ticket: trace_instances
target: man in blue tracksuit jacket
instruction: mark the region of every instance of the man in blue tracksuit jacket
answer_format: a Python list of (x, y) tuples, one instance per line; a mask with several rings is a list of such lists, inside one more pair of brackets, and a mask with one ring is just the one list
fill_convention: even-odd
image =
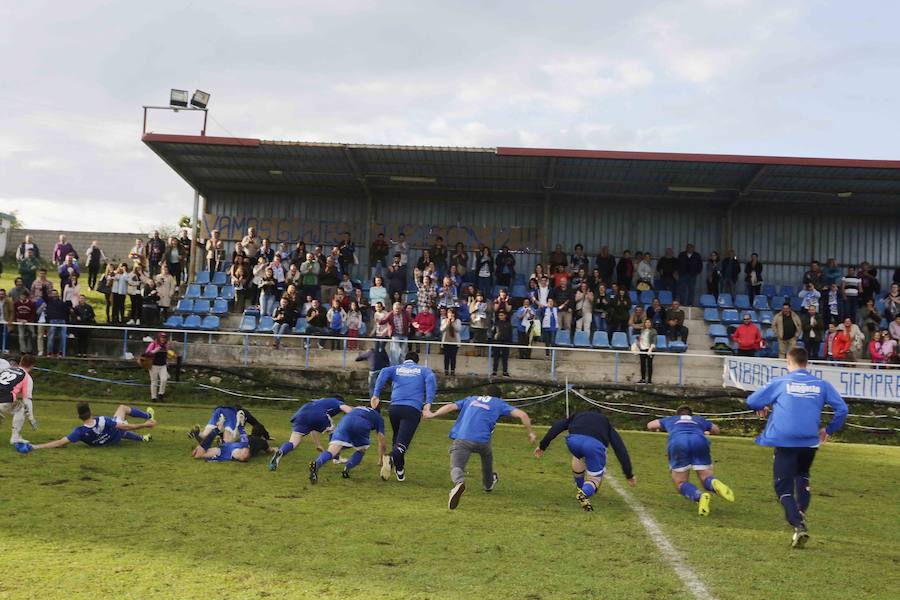
[[(805, 520), (810, 501), (810, 469), (818, 447), (843, 426), (848, 413), (847, 405), (831, 384), (816, 377), (806, 370), (808, 355), (804, 348), (794, 348), (787, 353), (788, 374), (774, 379), (770, 383), (747, 398), (746, 404), (762, 417), (769, 416), (764, 430), (756, 439), (757, 445), (774, 447), (774, 488), (784, 509), (786, 519), (794, 528), (792, 547), (799, 548), (804, 546), (809, 537)], [(826, 404), (835, 412), (826, 427), (820, 429), (821, 413)]]
[(392, 382), (391, 403), (388, 411), (392, 429), (392, 449), (387, 460), (382, 463), (381, 476), (383, 480), (388, 480), (393, 469), (399, 482), (405, 480), (405, 456), (422, 417), (423, 409), (429, 411), (436, 392), (436, 378), (431, 369), (418, 365), (419, 355), (415, 352), (408, 352), (403, 363), (382, 369), (376, 382), (371, 402), (372, 408), (377, 408), (380, 401), (379, 396), (387, 382)]

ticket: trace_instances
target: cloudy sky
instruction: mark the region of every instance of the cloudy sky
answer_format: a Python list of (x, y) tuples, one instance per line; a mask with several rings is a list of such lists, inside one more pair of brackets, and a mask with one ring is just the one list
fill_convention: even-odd
[[(169, 87), (211, 91), (209, 134), (312, 141), (485, 146), (527, 146), (898, 159), (900, 48), (895, 31), (897, 11), (885, 2), (838, 2), (749, 0), (536, 2), (518, 1), (456, 2), (346, 0), (322, 2), (252, 0), (215, 2), (47, 1), (0, 2), (0, 212), (16, 210), (27, 227), (122, 231), (146, 230), (190, 212), (193, 192), (140, 141), (141, 104), (167, 104)], [(173, 118), (154, 117), (150, 129), (162, 132), (199, 132), (195, 115), (181, 113)]]

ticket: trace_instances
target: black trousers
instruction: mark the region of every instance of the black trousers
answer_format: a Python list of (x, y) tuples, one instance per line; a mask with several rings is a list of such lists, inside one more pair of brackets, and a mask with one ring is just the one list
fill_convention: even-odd
[(130, 294), (131, 308), (130, 319), (137, 322), (141, 319), (143, 310), (143, 296), (140, 294)]
[(89, 276), (88, 278), (88, 282), (89, 288), (93, 290), (96, 284), (100, 267), (100, 265), (89, 264), (88, 269)]
[(508, 365), (510, 350), (508, 347), (502, 346), (494, 346), (491, 348), (493, 355), (493, 373), (496, 373), (498, 369), (498, 365), (502, 362), (502, 373), (506, 374), (508, 371)]
[(775, 447), (774, 452), (773, 472), (775, 492), (783, 507), (786, 519), (793, 527), (801, 524), (803, 518), (801, 512), (805, 513), (808, 509), (810, 502), (810, 493), (809, 488), (810, 472), (816, 453), (817, 448), (799, 447)]
[(388, 411), (392, 429), (392, 449), (390, 454), (397, 470), (403, 470), (405, 465), (405, 456), (421, 420), (422, 416), (421, 411), (411, 406), (391, 404)]
[(757, 351), (754, 349), (749, 349), (745, 350), (739, 349), (737, 350), (737, 354), (738, 356), (747, 357), (755, 357)]
[(170, 273), (176, 280), (176, 285), (181, 286), (181, 263), (179, 262), (171, 263), (173, 262), (167, 262)]
[(75, 330), (75, 345), (76, 355), (86, 355), (91, 335), (91, 330), (79, 328)]
[(455, 372), (457, 355), (459, 348), (457, 345), (447, 344), (443, 345), (444, 359), (444, 372)]
[(126, 295), (113, 293), (112, 296), (112, 324), (122, 324), (125, 320), (125, 311)]
[(640, 361), (641, 379), (649, 384), (652, 381), (653, 369), (653, 356), (647, 352), (641, 352), (639, 355)]

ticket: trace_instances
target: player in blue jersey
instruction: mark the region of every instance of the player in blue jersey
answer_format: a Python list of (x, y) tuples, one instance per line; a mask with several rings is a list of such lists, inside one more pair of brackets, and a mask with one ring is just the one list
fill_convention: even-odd
[[(151, 435), (140, 435), (133, 432), (145, 428), (151, 428), (156, 425), (153, 408), (148, 408), (144, 411), (125, 405), (119, 405), (112, 417), (104, 416), (94, 417), (88, 403), (80, 402), (77, 406), (78, 417), (82, 420), (82, 424), (74, 429), (69, 435), (58, 440), (36, 445), (30, 448), (34, 450), (64, 447), (70, 443), (82, 442), (93, 447), (117, 445), (122, 439), (139, 442), (151, 442)], [(125, 419), (130, 416), (143, 419), (145, 423), (129, 424)]]
[[(251, 458), (263, 452), (274, 453), (275, 449), (269, 447), (266, 438), (258, 435), (247, 435), (244, 426), (242, 418), (236, 426), (237, 438), (233, 441), (224, 442), (216, 448), (211, 446), (217, 436), (213, 434), (207, 436), (192, 452), (192, 457), (209, 462), (224, 462), (231, 461), (246, 462)], [(244, 416), (239, 413), (239, 417)]]
[(492, 434), (498, 420), (505, 415), (519, 419), (527, 429), (529, 443), (534, 444), (536, 437), (532, 429), (530, 418), (523, 410), (515, 408), (501, 399), (501, 389), (496, 385), (491, 385), (486, 388), (484, 396), (470, 396), (451, 404), (444, 405), (435, 412), (428, 410), (424, 413), (425, 418), (434, 418), (459, 410), (460, 413), (448, 436), (453, 440), (450, 447), (451, 476), (454, 486), (449, 493), (448, 508), (452, 510), (456, 508), (466, 488), (465, 479), (465, 468), (472, 453), (478, 453), (481, 458), (483, 486), (486, 492), (491, 492), (499, 480), (499, 476), (493, 469)]
[(606, 468), (606, 449), (611, 445), (623, 470), (629, 485), (633, 487), (636, 483), (629, 455), (621, 437), (608, 420), (606, 416), (596, 411), (582, 411), (572, 414), (569, 418), (556, 420), (533, 453), (535, 457), (540, 458), (554, 438), (564, 431), (569, 430), (566, 440), (567, 446), (572, 455), (572, 470), (577, 489), (576, 497), (584, 511), (593, 511), (590, 499), (599, 488)]
[(370, 432), (374, 430), (377, 434), (377, 439), (379, 455), (379, 465), (383, 464), (385, 451), (384, 421), (377, 408), (365, 407), (355, 407), (340, 420), (331, 437), (327, 450), (323, 451), (316, 460), (309, 462), (309, 479), (312, 484), (317, 483), (319, 469), (330, 460), (338, 457), (345, 448), (353, 448), (355, 452), (347, 462), (342, 471), (342, 477), (349, 478), (351, 470), (360, 464), (366, 451), (370, 445)]
[(398, 481), (405, 481), (405, 457), (423, 414), (423, 409), (428, 411), (436, 393), (436, 378), (431, 369), (418, 365), (419, 355), (415, 352), (408, 352), (403, 364), (386, 367), (379, 374), (371, 401), (372, 408), (378, 408), (380, 392), (388, 382), (392, 382), (391, 400), (388, 412), (392, 428), (392, 449), (387, 461), (382, 462), (381, 478), (387, 481), (394, 470)]
[(188, 433), (188, 437), (192, 438), (199, 444), (203, 444), (206, 439), (212, 436), (207, 448), (216, 437), (221, 436), (224, 443), (234, 442), (239, 440), (239, 427), (249, 423), (252, 427), (252, 435), (269, 440), (271, 437), (265, 427), (249, 411), (237, 404), (232, 406), (219, 406), (214, 409), (208, 422), (201, 432), (200, 425), (195, 425)]
[[(729, 501), (734, 502), (734, 495), (731, 489), (713, 475), (713, 463), (706, 433), (719, 434), (718, 426), (699, 416), (694, 416), (691, 407), (682, 404), (676, 411), (676, 416), (653, 420), (646, 425), (650, 431), (664, 431), (668, 433), (668, 455), (672, 481), (677, 491), (686, 498), (698, 503), (698, 515), (709, 516), (712, 492)], [(691, 469), (696, 472), (706, 492), (702, 492), (689, 481)]]
[(269, 463), (269, 470), (273, 472), (277, 469), (282, 458), (295, 449), (306, 435), (311, 435), (317, 449), (323, 451), (320, 440), (319, 434), (329, 432), (334, 429), (333, 417), (341, 413), (348, 413), (353, 409), (343, 401), (343, 397), (338, 395), (328, 398), (323, 398), (306, 403), (291, 416), (292, 431), (289, 441), (285, 442), (274, 454)]
[[(791, 545), (795, 548), (802, 548), (809, 539), (806, 517), (810, 502), (810, 470), (818, 447), (843, 426), (848, 413), (848, 406), (831, 384), (816, 377), (807, 370), (808, 355), (804, 348), (793, 348), (786, 354), (788, 374), (774, 379), (764, 387), (751, 394), (745, 403), (760, 416), (768, 419), (763, 431), (756, 439), (757, 445), (774, 447), (774, 488), (783, 507), (786, 520), (794, 529)], [(833, 410), (833, 416), (825, 427), (820, 428), (821, 414), (825, 404)]]

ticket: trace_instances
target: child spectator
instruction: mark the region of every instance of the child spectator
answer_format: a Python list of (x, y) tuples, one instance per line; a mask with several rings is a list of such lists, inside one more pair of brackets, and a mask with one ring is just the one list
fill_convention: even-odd
[(493, 343), (498, 345), (492, 346), (493, 358), (492, 373), (493, 377), (497, 375), (498, 366), (502, 366), (502, 374), (505, 378), (510, 376), (508, 367), (510, 347), (509, 346), (512, 342), (512, 327), (509, 318), (509, 313), (505, 311), (499, 311), (491, 335)]
[(351, 301), (349, 310), (346, 318), (347, 336), (349, 339), (347, 346), (348, 350), (357, 350), (357, 340), (359, 336), (359, 331), (363, 322), (362, 316), (359, 305), (356, 301)]
[(444, 354), (444, 375), (455, 376), (457, 360), (457, 355), (459, 348), (461, 327), (461, 323), (457, 316), (456, 308), (447, 308), (446, 318), (443, 318), (440, 326), (441, 334), (442, 347)]
[(267, 316), (272, 316), (277, 303), (277, 286), (272, 268), (266, 268), (264, 275), (259, 284), (260, 293), (259, 300), (261, 314)]
[[(342, 335), (343, 330), (347, 314), (341, 306), (340, 302), (337, 298), (333, 298), (329, 309), (326, 316), (328, 323), (329, 331), (329, 335), (336, 337)], [(335, 350), (340, 348), (340, 341), (336, 339), (331, 339), (331, 349)]]

